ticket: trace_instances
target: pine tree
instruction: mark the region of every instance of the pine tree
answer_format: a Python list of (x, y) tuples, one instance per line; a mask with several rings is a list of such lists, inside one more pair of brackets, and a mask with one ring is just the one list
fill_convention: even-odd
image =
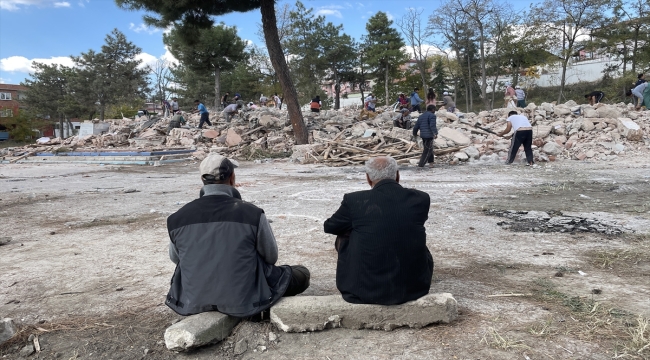
[(402, 50), (405, 45), (400, 35), (396, 29), (392, 28), (393, 21), (388, 19), (386, 13), (382, 12), (378, 12), (367, 21), (366, 28), (368, 33), (366, 36), (368, 62), (374, 69), (374, 73), (378, 78), (383, 75), (383, 79), (378, 81), (378, 83), (383, 82), (385, 93), (385, 103), (389, 105), (389, 84), (396, 74), (400, 66), (406, 61), (408, 57)]

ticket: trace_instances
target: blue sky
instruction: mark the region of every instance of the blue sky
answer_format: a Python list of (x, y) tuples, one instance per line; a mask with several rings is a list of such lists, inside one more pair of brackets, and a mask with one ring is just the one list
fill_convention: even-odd
[[(148, 62), (154, 62), (157, 58), (169, 56), (162, 42), (162, 30), (145, 27), (142, 20), (143, 13), (119, 9), (113, 0), (0, 0), (0, 83), (19, 83), (29, 76), (30, 66), (33, 61), (71, 65), (69, 55), (77, 55), (92, 48), (98, 50), (104, 42), (104, 37), (115, 28), (126, 34), (127, 38), (143, 49), (142, 60)], [(303, 0), (305, 5), (335, 24), (343, 24), (345, 32), (357, 39), (364, 33), (367, 19), (378, 11), (384, 11), (396, 20), (406, 12), (408, 7), (425, 9), (424, 14), (429, 15), (440, 4), (440, 0), (414, 0), (403, 2), (396, 0), (348, 1), (340, 0)], [(261, 18), (259, 10), (246, 13), (235, 13), (220, 17), (216, 20), (238, 28), (239, 36), (263, 46), (256, 34)], [(530, 1), (515, 0), (511, 2), (515, 8), (523, 9), (528, 7)], [(280, 2), (275, 6), (279, 7), (284, 2)]]

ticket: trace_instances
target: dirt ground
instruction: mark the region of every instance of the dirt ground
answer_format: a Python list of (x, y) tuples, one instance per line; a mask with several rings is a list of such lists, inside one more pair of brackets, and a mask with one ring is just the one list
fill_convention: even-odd
[[(392, 332), (336, 329), (316, 333), (284, 334), (265, 321), (257, 323), (244, 322), (223, 342), (188, 353), (179, 354), (166, 351), (163, 340), (164, 329), (181, 318), (163, 304), (174, 267), (167, 253), (166, 217), (199, 195), (198, 163), (185, 163), (155, 167), (75, 165), (0, 164), (0, 240), (10, 243), (0, 246), (0, 317), (12, 317), (22, 328), (20, 334), (0, 348), (0, 358), (17, 359), (29, 335), (37, 335), (42, 350), (30, 358), (47, 359), (209, 359), (221, 358), (324, 359), (650, 359), (650, 163), (644, 158), (625, 157), (616, 162), (565, 162), (542, 164), (538, 169), (517, 165), (440, 165), (432, 170), (401, 168), (402, 185), (430, 193), (432, 202), (427, 225), (428, 245), (436, 262), (431, 292), (450, 292), (457, 298), (461, 314), (457, 322), (418, 329), (397, 329)], [(298, 165), (282, 161), (243, 164), (236, 173), (242, 197), (265, 210), (278, 240), (281, 264), (305, 264), (312, 272), (311, 286), (304, 295), (336, 294), (334, 237), (323, 233), (322, 222), (336, 210), (345, 192), (367, 189), (362, 167), (331, 168), (317, 165)], [(529, 231), (503, 226), (504, 218), (491, 215), (490, 210), (536, 211), (604, 219), (627, 228), (620, 236), (576, 231), (559, 232)], [(235, 343), (244, 339), (248, 350), (234, 356)]]

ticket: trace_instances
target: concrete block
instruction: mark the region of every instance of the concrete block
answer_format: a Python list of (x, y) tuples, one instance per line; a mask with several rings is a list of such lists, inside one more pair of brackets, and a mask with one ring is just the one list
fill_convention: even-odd
[(234, 326), (238, 324), (241, 319), (217, 312), (206, 312), (186, 317), (181, 321), (172, 325), (166, 329), (164, 336), (166, 347), (170, 350), (181, 351), (220, 341), (229, 336)]
[(280, 329), (286, 332), (297, 332), (316, 331), (325, 329), (342, 327), (352, 329), (380, 329), (389, 331), (399, 327), (407, 326), (413, 328), (420, 328), (433, 323), (448, 323), (456, 319), (458, 314), (456, 301), (450, 293), (442, 293), (438, 294), (428, 294), (419, 299), (399, 305), (390, 306), (347, 303), (340, 295), (322, 296), (300, 296), (284, 298), (271, 308), (270, 316), (272, 322)]
[(444, 138), (452, 141), (456, 144), (461, 146), (465, 146), (471, 144), (471, 139), (460, 132), (454, 129), (447, 127), (439, 129), (439, 135)]

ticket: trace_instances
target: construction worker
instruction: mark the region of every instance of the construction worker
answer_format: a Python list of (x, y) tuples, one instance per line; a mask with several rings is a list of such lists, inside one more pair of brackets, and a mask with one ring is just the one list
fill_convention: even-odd
[(514, 161), (520, 146), (523, 144), (528, 166), (532, 166), (534, 164), (534, 160), (532, 146), (533, 135), (532, 126), (529, 121), (524, 115), (520, 115), (515, 111), (510, 111), (507, 120), (507, 125), (505, 130), (497, 134), (498, 136), (502, 136), (513, 130), (514, 132), (511, 139), (511, 145), (508, 154), (507, 164), (512, 164)]
[(181, 126), (186, 124), (186, 121), (183, 116), (182, 111), (178, 111), (172, 118), (172, 119), (169, 123), (167, 130), (167, 135), (169, 135), (170, 131), (174, 128), (180, 128)]

